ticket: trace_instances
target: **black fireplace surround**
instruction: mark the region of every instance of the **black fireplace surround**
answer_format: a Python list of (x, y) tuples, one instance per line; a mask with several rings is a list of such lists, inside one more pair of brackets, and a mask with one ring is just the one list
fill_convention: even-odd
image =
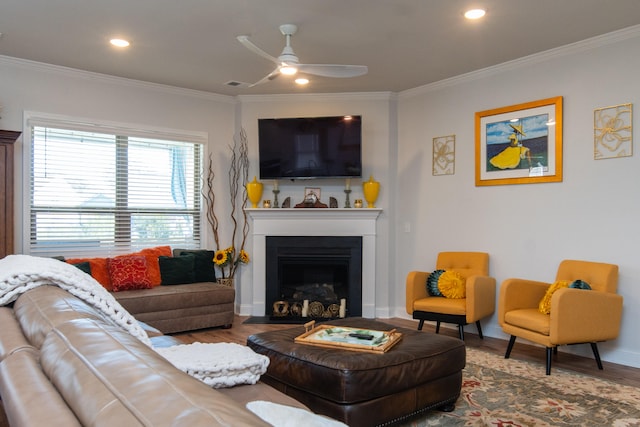
[[(334, 304), (339, 306), (341, 299), (346, 299), (346, 316), (362, 316), (362, 236), (266, 236), (266, 316), (282, 316), (282, 313), (274, 313), (274, 303), (281, 301), (292, 307), (302, 307), (304, 300), (321, 302), (326, 307)], [(300, 316), (300, 314), (292, 311), (286, 316)]]

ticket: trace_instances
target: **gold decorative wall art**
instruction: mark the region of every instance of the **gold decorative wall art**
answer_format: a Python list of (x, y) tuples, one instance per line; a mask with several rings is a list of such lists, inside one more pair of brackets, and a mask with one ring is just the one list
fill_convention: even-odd
[(433, 160), (432, 175), (436, 176), (441, 175), (453, 175), (455, 172), (455, 135), (437, 137), (433, 138)]
[(594, 110), (594, 159), (605, 159), (632, 156), (632, 104), (628, 103), (609, 107), (599, 108)]

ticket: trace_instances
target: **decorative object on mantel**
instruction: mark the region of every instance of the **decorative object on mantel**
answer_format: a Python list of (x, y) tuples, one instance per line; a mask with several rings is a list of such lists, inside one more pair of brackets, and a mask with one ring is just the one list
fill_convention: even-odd
[(283, 203), (282, 208), (290, 208), (291, 202), (291, 201), (290, 197), (286, 197)]
[(273, 208), (279, 208), (278, 195), (280, 193), (279, 189), (278, 182), (277, 180), (274, 180), (274, 184), (273, 189), (272, 191), (274, 195), (274, 199)]
[[(212, 261), (219, 268), (220, 272), (217, 281), (228, 286), (233, 286), (233, 280), (238, 264), (247, 264), (250, 260), (248, 253), (244, 249), (249, 230), (249, 225), (245, 208), (248, 200), (247, 187), (249, 162), (248, 157), (248, 143), (245, 130), (241, 129), (238, 138), (234, 137), (234, 142), (231, 147), (231, 157), (228, 174), (229, 178), (229, 198), (231, 209), (231, 222), (233, 226), (231, 237), (232, 245), (223, 250), (219, 235), (220, 223), (215, 211), (215, 199), (214, 185), (215, 173), (213, 167), (213, 157), (210, 153), (206, 181), (206, 192), (203, 188), (202, 194), (207, 204), (207, 219), (211, 227), (216, 247)], [(241, 221), (236, 218), (238, 205), (243, 214)], [(240, 235), (238, 237), (238, 226), (242, 223)], [(240, 188), (244, 190), (239, 194)]]
[(330, 197), (330, 201), (329, 206), (331, 208), (338, 208), (338, 203), (336, 198), (334, 197)]
[(363, 207), (363, 203), (362, 199), (356, 199), (354, 202), (354, 207), (357, 208), (361, 208)]
[(263, 188), (263, 184), (258, 181), (255, 175), (253, 181), (246, 184), (246, 189), (248, 197), (252, 204), (252, 208), (258, 208), (258, 204), (262, 197)]
[(599, 108), (594, 110), (594, 159), (606, 159), (632, 156), (632, 104), (628, 103), (609, 107)]
[(345, 199), (345, 203), (344, 207), (346, 208), (350, 208), (351, 207), (349, 197), (350, 192), (351, 194), (350, 182), (350, 178), (347, 178), (345, 184), (345, 189), (344, 191), (346, 196)]
[(433, 138), (433, 155), (432, 174), (433, 176), (446, 175), (453, 175), (455, 172), (455, 135), (437, 137)]
[(295, 208), (326, 208), (329, 207), (325, 204), (320, 202), (320, 188), (305, 188), (305, 196), (303, 202), (295, 205)]
[(271, 208), (271, 201), (269, 199), (265, 199), (264, 201), (263, 199), (263, 208)]
[(375, 203), (377, 199), (379, 192), (380, 186), (380, 182), (374, 181), (373, 176), (370, 176), (369, 181), (363, 183), (363, 187), (364, 197), (368, 204), (367, 208), (375, 208)]

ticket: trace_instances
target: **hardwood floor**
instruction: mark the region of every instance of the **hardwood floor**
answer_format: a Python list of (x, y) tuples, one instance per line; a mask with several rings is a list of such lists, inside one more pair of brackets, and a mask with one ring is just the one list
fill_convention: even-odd
[[(626, 385), (640, 388), (640, 368), (629, 367), (603, 361), (604, 370), (599, 371), (593, 358), (588, 358), (565, 353), (560, 349), (558, 355), (554, 357), (551, 375), (552, 379), (554, 368), (561, 368)], [(246, 324), (242, 323), (249, 317), (241, 316), (235, 316), (233, 327), (229, 329), (215, 328), (173, 335), (185, 343), (200, 342), (233, 342), (244, 345), (248, 336), (255, 333), (299, 327), (302, 334), (304, 330), (303, 325), (280, 324)], [(519, 360), (524, 360), (539, 364), (543, 373), (545, 368), (545, 348), (525, 344), (517, 340), (510, 357)], [(477, 334), (465, 332), (465, 342), (467, 346), (476, 348), (503, 356), (507, 346), (507, 341), (489, 337), (480, 340)], [(399, 327), (417, 329), (417, 321), (397, 318), (377, 320)], [(448, 328), (443, 325), (440, 330), (441, 334), (458, 338), (457, 328)], [(435, 333), (435, 326), (426, 322), (423, 329), (423, 333)]]

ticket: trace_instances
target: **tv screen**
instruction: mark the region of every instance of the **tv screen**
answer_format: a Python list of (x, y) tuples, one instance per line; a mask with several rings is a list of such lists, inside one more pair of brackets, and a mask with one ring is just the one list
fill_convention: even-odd
[(258, 119), (259, 137), (258, 138), (260, 179), (293, 179), (361, 177), (361, 116), (339, 116), (333, 117)]

